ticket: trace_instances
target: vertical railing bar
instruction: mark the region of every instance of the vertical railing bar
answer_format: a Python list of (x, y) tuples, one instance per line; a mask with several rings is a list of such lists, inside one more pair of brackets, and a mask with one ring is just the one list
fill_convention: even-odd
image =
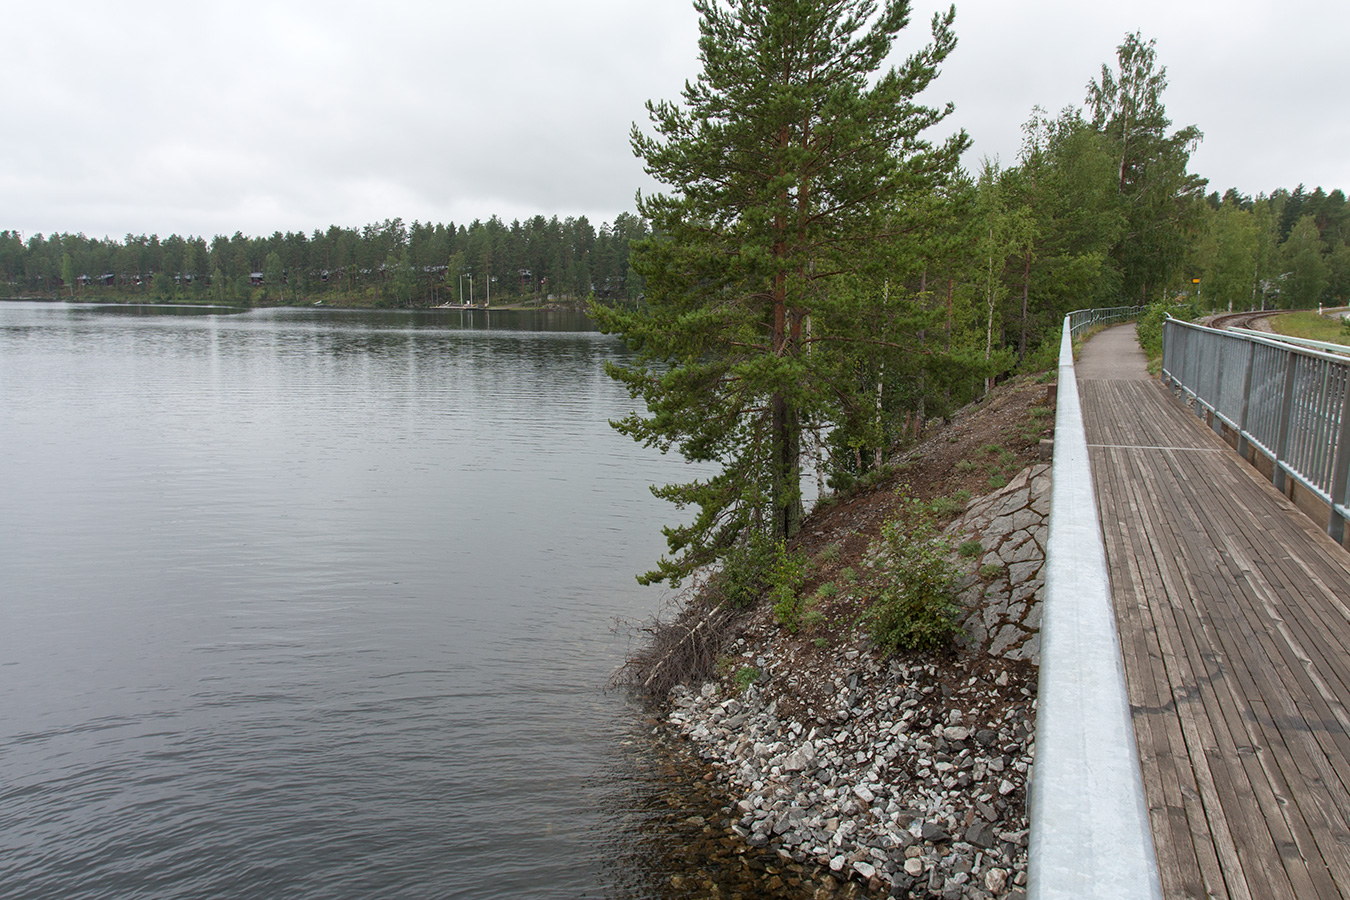
[(1256, 361), (1256, 352), (1258, 345), (1253, 341), (1247, 340), (1248, 349), (1247, 362), (1244, 374), (1239, 423), (1237, 452), (1246, 459), (1248, 451), (1248, 430), (1253, 369)]
[(1285, 374), (1282, 397), (1278, 410), (1277, 438), (1275, 448), (1275, 463), (1272, 479), (1274, 486), (1283, 493), (1286, 489), (1286, 477), (1283, 467), (1287, 455), (1291, 424), (1290, 419), (1292, 407), (1298, 356), (1286, 350)]
[(1225, 339), (1216, 343), (1216, 355), (1213, 386), (1211, 427), (1217, 435), (1222, 436), (1221, 406), (1223, 385), (1224, 351)]
[(1335, 449), (1330, 489), (1331, 507), (1327, 527), (1327, 534), (1339, 544), (1344, 544), (1346, 520), (1341, 510), (1350, 507), (1350, 366), (1342, 366), (1343, 380), (1339, 427)]

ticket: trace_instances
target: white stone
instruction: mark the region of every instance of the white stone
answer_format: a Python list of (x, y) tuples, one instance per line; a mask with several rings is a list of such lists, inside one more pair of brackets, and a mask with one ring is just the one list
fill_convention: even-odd
[(916, 877), (922, 874), (924, 870), (924, 866), (922, 860), (917, 857), (911, 857), (905, 861), (904, 866), (905, 872), (911, 876)]
[(991, 868), (985, 874), (984, 879), (984, 883), (986, 890), (993, 894), (997, 894), (1001, 893), (1005, 890), (1007, 882), (1007, 874), (1006, 870), (999, 868)]

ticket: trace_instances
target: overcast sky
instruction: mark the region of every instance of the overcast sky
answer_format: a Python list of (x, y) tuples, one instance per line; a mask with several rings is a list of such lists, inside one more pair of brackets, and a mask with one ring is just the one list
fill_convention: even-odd
[[(645, 122), (644, 100), (678, 98), (684, 80), (697, 74), (697, 19), (688, 0), (447, 0), (373, 3), (239, 0), (224, 2), (7, 3), (5, 81), (0, 102), (0, 228), (122, 237), (128, 232), (211, 236), (363, 225), (388, 218), (465, 223), (475, 218), (587, 215), (596, 225), (632, 208), (635, 189), (652, 189), (626, 140), (631, 122)], [(1086, 86), (1129, 31), (1154, 39), (1171, 85), (1163, 98), (1175, 125), (1196, 124), (1206, 136), (1191, 165), (1215, 187), (1253, 194), (1298, 185), (1350, 188), (1350, 118), (1344, 97), (1345, 43), (1350, 33), (1350, 5), (1341, 0), (1147, 0), (1104, 4), (1071, 0), (966, 0), (957, 4), (958, 46), (925, 99), (958, 107), (934, 138), (963, 126), (974, 140), (967, 167), (988, 155), (1013, 164), (1033, 104), (1053, 112), (1082, 103)], [(926, 41), (930, 16), (945, 4), (915, 0), (913, 21), (897, 44), (896, 61)]]

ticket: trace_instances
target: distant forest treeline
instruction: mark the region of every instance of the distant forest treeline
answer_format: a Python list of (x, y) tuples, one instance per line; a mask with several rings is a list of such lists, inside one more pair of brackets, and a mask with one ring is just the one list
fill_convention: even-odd
[[(275, 233), (269, 237), (197, 237), (128, 235), (122, 240), (65, 233), (24, 237), (17, 231), (0, 231), (0, 284), (7, 295), (115, 300), (251, 303), (310, 303), (320, 300), (347, 305), (421, 307), (491, 298), (500, 302), (640, 298), (643, 280), (629, 265), (629, 244), (650, 234), (646, 221), (624, 212), (597, 230), (585, 217), (538, 217), (506, 224), (496, 217), (466, 225), (405, 222), (397, 218), (359, 228), (329, 227), (326, 231)], [(1308, 307), (1350, 303), (1350, 208), (1341, 189), (1308, 191), (1301, 185), (1250, 198), (1232, 190), (1196, 198), (1191, 211), (1177, 217), (1187, 222), (1181, 245), (1168, 248), (1176, 263), (1168, 289), (1179, 296), (1192, 293), (1199, 278), (1201, 306)], [(1021, 173), (1015, 168), (994, 172), (1000, 182)], [(1012, 283), (1019, 274), (1011, 264), (1006, 273)], [(1125, 295), (1123, 303), (1145, 298)], [(1041, 240), (1054, 237), (1042, 229)]]
[(414, 222), (410, 227), (398, 218), (358, 228), (329, 227), (326, 231), (275, 233), (270, 237), (200, 237), (127, 235), (123, 240), (64, 233), (24, 237), (16, 231), (0, 231), (0, 280), (12, 296), (64, 296), (87, 299), (245, 303), (310, 303), (322, 300), (345, 305), (420, 307), (472, 301), (514, 302), (556, 299), (633, 298), (642, 294), (641, 280), (629, 267), (629, 243), (648, 234), (644, 221), (624, 212), (598, 230), (584, 217), (538, 217), (506, 224), (496, 217), (462, 226)]

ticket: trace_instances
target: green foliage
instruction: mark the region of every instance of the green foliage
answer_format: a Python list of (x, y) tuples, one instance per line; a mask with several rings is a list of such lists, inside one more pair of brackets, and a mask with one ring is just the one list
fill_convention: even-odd
[(712, 578), (709, 585), (710, 594), (733, 607), (744, 608), (754, 604), (766, 589), (770, 571), (775, 561), (774, 543), (758, 535), (753, 535), (725, 553), (721, 567)]
[(1118, 163), (1117, 195), (1125, 218), (1125, 230), (1110, 252), (1120, 268), (1124, 295), (1134, 302), (1146, 302), (1149, 297), (1158, 297), (1179, 274), (1188, 252), (1188, 237), (1196, 227), (1205, 180), (1187, 172), (1190, 154), (1203, 136), (1196, 126), (1187, 126), (1168, 135), (1170, 124), (1161, 97), (1167, 85), (1166, 67), (1157, 64), (1154, 40), (1145, 42), (1138, 32), (1128, 35), (1117, 49), (1117, 69), (1102, 65), (1100, 78), (1088, 84), (1087, 103), (1094, 127), (1108, 140)]
[(796, 632), (800, 627), (805, 604), (801, 593), (806, 573), (806, 560), (800, 553), (787, 551), (785, 541), (776, 542), (772, 562), (767, 573), (767, 584), (768, 596), (778, 622), (790, 632)]
[(922, 208), (954, 170), (967, 141), (962, 133), (935, 147), (920, 137), (947, 114), (915, 102), (955, 45), (951, 13), (933, 18), (932, 43), (909, 56), (898, 69), (883, 69), (909, 8), (898, 0), (819, 3), (808, 0), (731, 4), (694, 0), (700, 19), (702, 72), (686, 86), (682, 103), (648, 103), (654, 137), (634, 126), (630, 140), (646, 169), (671, 192), (639, 197), (639, 209), (658, 235), (634, 246), (633, 268), (646, 280), (645, 304), (637, 309), (590, 306), (603, 332), (621, 334), (635, 355), (608, 370), (645, 409), (614, 424), (618, 430), (644, 445), (680, 451), (688, 460), (717, 463), (717, 475), (655, 489), (656, 495), (697, 512), (689, 522), (665, 529), (670, 554), (641, 580), (677, 582), (759, 534), (775, 540), (792, 537), (803, 518), (800, 484), (804, 444), (835, 432), (881, 447), (876, 420), (876, 359), (886, 356), (891, 377), (902, 370), (912, 332), (891, 322), (910, 307), (886, 306), (885, 278), (874, 271), (880, 237), (905, 248), (921, 240), (922, 222), (896, 229), (892, 217)]
[(1149, 305), (1139, 319), (1137, 325), (1137, 337), (1141, 347), (1149, 359), (1160, 358), (1163, 350), (1162, 335), (1163, 322), (1168, 317), (1184, 321), (1191, 321), (1198, 317), (1199, 312), (1193, 302), (1185, 303), (1159, 301)]
[(999, 576), (1003, 571), (1003, 566), (996, 563), (988, 563), (980, 567), (979, 574), (982, 579), (991, 580)]
[(932, 651), (947, 646), (958, 630), (955, 605), (957, 572), (949, 557), (951, 547), (938, 533), (931, 518), (921, 504), (913, 502), (899, 515), (883, 524), (879, 550), (878, 590), (869, 611), (874, 639), (884, 649)]
[(1310, 310), (1280, 315), (1269, 320), (1273, 330), (1280, 334), (1307, 339), (1343, 344), (1350, 335), (1350, 320), (1337, 316), (1319, 315), (1316, 311)]
[(733, 680), (739, 692), (743, 693), (751, 686), (757, 682), (760, 677), (760, 670), (752, 666), (744, 666), (737, 670)]
[(939, 519), (948, 519), (960, 513), (970, 501), (972, 495), (969, 490), (961, 489), (948, 496), (936, 497), (930, 504), (931, 514)]
[(1297, 222), (1291, 231), (1283, 249), (1285, 278), (1281, 293), (1281, 305), (1290, 308), (1313, 308), (1319, 303), (1330, 284), (1330, 270), (1323, 256), (1323, 249), (1319, 230), (1315, 221), (1311, 215), (1304, 215)]
[[(55, 233), (22, 241), (14, 231), (0, 231), (0, 282), (16, 284), (21, 290), (51, 291), (62, 271), (63, 257), (70, 256), (75, 276), (83, 272), (96, 280), (84, 292), (106, 299), (138, 300), (159, 296), (151, 286), (151, 273), (163, 272), (190, 299), (245, 300), (254, 289), (253, 273), (267, 274), (265, 260), (275, 252), (285, 274), (285, 299), (291, 303), (323, 300), (334, 305), (372, 305), (378, 302), (425, 306), (459, 300), (460, 275), (471, 272), (477, 280), (477, 301), (484, 300), (484, 278), (492, 278), (492, 301), (542, 301), (547, 297), (583, 299), (593, 290), (603, 303), (629, 302), (643, 294), (642, 279), (629, 267), (630, 243), (650, 234), (647, 223), (632, 213), (622, 213), (597, 229), (584, 218), (538, 217), (507, 224), (496, 216), (464, 226), (415, 222), (408, 227), (399, 218), (361, 226), (250, 237), (238, 232), (231, 237), (128, 235), (122, 240)], [(398, 285), (402, 258), (412, 267)], [(274, 301), (279, 295), (279, 281), (270, 287)]]
[(970, 558), (980, 555), (983, 551), (983, 544), (978, 540), (967, 540), (960, 545), (958, 549), (959, 554), (963, 557)]
[(815, 593), (815, 597), (820, 600), (828, 600), (838, 595), (839, 591), (838, 585), (832, 581), (827, 581), (818, 586)]

